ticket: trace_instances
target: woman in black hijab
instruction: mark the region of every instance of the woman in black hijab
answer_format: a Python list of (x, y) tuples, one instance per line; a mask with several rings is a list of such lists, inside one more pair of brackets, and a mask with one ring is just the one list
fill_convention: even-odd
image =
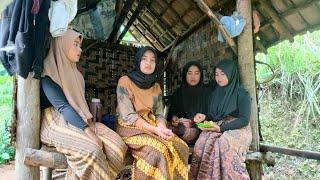
[(208, 91), (208, 87), (203, 83), (203, 69), (199, 62), (195, 61), (191, 61), (186, 64), (183, 69), (182, 74), (182, 83), (180, 87), (173, 94), (170, 99), (170, 107), (167, 119), (170, 123), (170, 128), (179, 136), (185, 141), (189, 144), (194, 144), (200, 134), (200, 130), (196, 126), (193, 121), (194, 116), (198, 113), (205, 113), (206, 109), (205, 104), (205, 99)]
[(132, 170), (132, 179), (151, 179), (152, 177), (156, 179), (188, 179), (188, 148), (187, 144), (175, 135), (167, 128), (164, 116), (164, 110), (162, 98), (162, 92), (159, 83), (156, 83), (156, 77), (158, 61), (157, 55), (154, 49), (150, 47), (142, 47), (135, 56), (135, 63), (136, 67), (134, 71), (125, 76), (121, 77), (118, 82), (117, 91), (117, 97), (118, 105), (117, 110), (119, 114), (118, 120), (117, 133), (122, 137), (134, 159)]
[(217, 122), (210, 128), (204, 129), (195, 145), (191, 168), (192, 178), (197, 179), (250, 179), (245, 166), (245, 155), (251, 143), (252, 138), (251, 129), (249, 123), (251, 104), (251, 99), (248, 92), (240, 85), (240, 80), (236, 60), (223, 60), (216, 65), (215, 72), (215, 76), (216, 86), (208, 99), (210, 99), (207, 112), (206, 114), (197, 114), (194, 119), (195, 122), (200, 122), (205, 120)]

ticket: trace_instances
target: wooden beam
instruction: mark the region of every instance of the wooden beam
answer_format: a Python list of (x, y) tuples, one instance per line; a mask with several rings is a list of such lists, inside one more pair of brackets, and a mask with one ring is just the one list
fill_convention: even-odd
[[(201, 25), (209, 21), (211, 19), (205, 14), (199, 18), (199, 20), (192, 25), (185, 31), (182, 34), (179, 39), (177, 43), (177, 45), (187, 38), (188, 37), (194, 32), (199, 29)], [(168, 46), (161, 50), (161, 52), (164, 52), (170, 49), (173, 44), (173, 42), (168, 45)], [(224, 6), (226, 3), (231, 2), (228, 0), (223, 0), (218, 3), (220, 6)], [(212, 10), (216, 10), (220, 7), (216, 6), (212, 8), (214, 9)]]
[(17, 103), (17, 131), (16, 144), (15, 167), (15, 175), (17, 180), (34, 179), (40, 179), (40, 172), (39, 167), (32, 167), (28, 166), (23, 163), (24, 155), (26, 152), (26, 148), (34, 148), (38, 149), (40, 145), (40, 85), (40, 81), (32, 77), (32, 73), (30, 73), (26, 80), (19, 76), (18, 77), (18, 83), (17, 92), (18, 96)]
[(160, 81), (163, 76), (164, 73), (168, 65), (172, 58), (172, 55), (174, 51), (174, 47), (175, 48), (178, 41), (180, 37), (178, 36), (174, 41), (169, 53), (168, 54), (168, 55), (164, 63), (164, 65), (163, 69), (162, 69), (160, 74), (158, 78), (158, 81)]
[[(281, 19), (282, 20), (286, 18), (284, 17), (291, 15), (296, 12), (306, 8), (315, 4), (316, 6), (320, 1), (320, 0), (312, 0), (310, 1), (304, 2), (297, 5), (296, 4), (294, 8), (291, 8), (279, 14), (279, 16)], [(261, 30), (265, 29), (275, 22), (271, 17), (270, 19), (268, 19), (261, 23), (260, 31)]]
[(176, 37), (174, 36), (179, 35), (174, 31), (173, 31), (171, 26), (167, 23), (161, 20), (161, 18), (159, 18), (158, 14), (152, 9), (153, 8), (149, 6), (148, 8), (147, 6), (147, 11), (149, 11), (152, 16), (157, 19), (159, 23), (161, 23), (160, 25), (164, 27), (169, 30), (170, 33), (168, 34), (172, 37)]
[(198, 5), (201, 10), (205, 13), (206, 13), (216, 26), (223, 36), (227, 43), (231, 48), (236, 55), (238, 54), (238, 53), (237, 47), (234, 41), (230, 36), (225, 30), (223, 26), (220, 22), (216, 15), (215, 15), (203, 0), (194, 0)]
[(259, 0), (261, 6), (274, 21), (275, 22), (274, 26), (277, 31), (281, 34), (281, 36), (288, 38), (291, 41), (293, 41), (293, 37), (292, 37), (291, 33), (281, 20), (279, 16), (278, 17), (278, 12), (272, 7), (270, 3), (266, 2), (266, 0)]
[(141, 19), (140, 17), (137, 17), (137, 22), (141, 24), (145, 30), (147, 30), (152, 37), (162, 46), (163, 49), (164, 45), (160, 40), (160, 39), (153, 34), (151, 30), (148, 26), (149, 25), (145, 24), (146, 23), (142, 20)]
[(246, 162), (249, 163), (253, 161), (259, 161), (259, 162), (267, 164), (269, 166), (274, 166), (275, 164), (275, 159), (271, 154), (270, 152), (263, 153), (261, 152), (248, 152), (246, 155)]
[(120, 35), (117, 41), (117, 42), (121, 41), (124, 36), (127, 32), (128, 30), (139, 15), (140, 13), (147, 4), (147, 1), (149, 0), (140, 0), (138, 6), (134, 12), (133, 13), (125, 27), (125, 28)]
[[(179, 14), (166, 0), (162, 0), (162, 2), (164, 2), (168, 8), (169, 9), (171, 9), (174, 13), (177, 19), (180, 19), (180, 15)], [(187, 23), (182, 19), (180, 20), (182, 21), (180, 21), (183, 26), (187, 29), (188, 27)], [(162, 17), (161, 15), (160, 18)]]
[(113, 29), (109, 36), (108, 40), (111, 42), (115, 41), (117, 39), (117, 35), (120, 28), (122, 24), (127, 16), (128, 13), (132, 7), (134, 0), (126, 0), (125, 4), (120, 13), (120, 15), (116, 19), (113, 26)]
[(161, 17), (166, 13), (169, 8), (169, 5), (170, 7), (175, 0), (171, 0), (170, 2), (166, 4), (166, 8), (165, 6), (162, 11), (159, 13), (159, 17)]
[(115, 8), (116, 14), (116, 18), (118, 18), (123, 7), (123, 0), (117, 0), (116, 3)]
[(57, 152), (50, 152), (42, 150), (33, 149), (31, 148), (27, 148), (25, 152), (24, 161), (23, 159), (24, 164), (31, 166), (42, 166), (57, 169), (63, 169), (67, 168), (67, 160), (65, 156), (65, 155), (62, 154)]
[(133, 27), (137, 30), (139, 34), (145, 38), (150, 44), (151, 45), (154, 47), (156, 47), (157, 49), (160, 47), (157, 48), (157, 46), (155, 46), (154, 42), (152, 41), (147, 37), (146, 36), (134, 23), (132, 26)]
[[(208, 20), (207, 15), (203, 15), (198, 21), (187, 29), (181, 36), (178, 40), (177, 43), (178, 44), (182, 42), (184, 40), (191, 34), (196, 30), (207, 20)], [(171, 43), (166, 47), (161, 50), (161, 52), (165, 52), (166, 51), (172, 47), (174, 43), (174, 41)]]
[(263, 152), (270, 152), (283, 154), (287, 155), (300, 157), (310, 159), (320, 160), (320, 152), (310, 151), (296, 149), (290, 148), (279, 147), (270, 145), (260, 144), (260, 150)]
[[(252, 20), (252, 9), (251, 4), (252, 6), (251, 0), (247, 0), (245, 1), (241, 0), (237, 0), (237, 4), (236, 9), (240, 14), (246, 21), (246, 23), (242, 33), (238, 37), (238, 56), (239, 70), (242, 84), (246, 89), (249, 93), (251, 98), (251, 105), (250, 124), (252, 132), (252, 140), (250, 149), (255, 152), (259, 151), (259, 138), (258, 115), (258, 108), (256, 86), (256, 81), (255, 68), (253, 43)], [(261, 162), (257, 161), (247, 163), (247, 168), (250, 175), (251, 179), (256, 180), (261, 180), (261, 178), (263, 171)]]
[[(282, 1), (286, 6), (291, 6), (291, 8), (297, 8), (295, 4), (292, 0), (284, 1), (282, 0)], [(299, 10), (297, 12), (303, 21), (306, 25), (306, 26), (310, 26), (310, 24), (308, 22), (303, 16)], [(289, 4), (290, 2), (290, 5)]]

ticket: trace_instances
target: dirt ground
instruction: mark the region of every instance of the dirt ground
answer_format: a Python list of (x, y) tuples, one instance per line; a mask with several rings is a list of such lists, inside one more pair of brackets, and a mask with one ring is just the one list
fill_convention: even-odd
[(0, 180), (13, 180), (15, 179), (14, 168), (14, 161), (13, 161), (11, 162), (10, 162), (4, 165), (0, 165)]

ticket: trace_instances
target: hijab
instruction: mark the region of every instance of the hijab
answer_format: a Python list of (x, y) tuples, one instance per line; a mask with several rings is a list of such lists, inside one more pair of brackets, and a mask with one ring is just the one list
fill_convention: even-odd
[[(199, 62), (195, 61), (191, 61), (186, 64), (183, 68), (182, 74), (182, 82), (180, 87), (173, 95), (171, 102), (171, 108), (170, 106), (171, 112), (170, 111), (169, 114), (178, 116), (179, 117), (191, 118), (192, 119), (196, 113), (202, 113), (205, 109), (205, 97), (207, 93), (207, 88), (203, 82), (203, 69)], [(197, 66), (200, 72), (200, 80), (198, 84), (193, 86), (189, 85), (186, 78), (188, 71), (191, 66)]]
[(227, 116), (233, 112), (238, 108), (237, 106), (238, 98), (242, 98), (237, 95), (241, 94), (243, 94), (238, 92), (242, 89), (240, 86), (240, 79), (238, 70), (237, 65), (235, 60), (221, 60), (216, 66), (215, 70), (218, 68), (222, 70), (227, 77), (228, 79), (228, 83), (227, 85), (222, 87), (217, 84), (212, 94), (211, 99), (211, 103), (210, 108), (209, 110), (211, 115), (214, 120), (220, 120)]
[(72, 47), (75, 40), (80, 37), (80, 41), (82, 42), (82, 35), (74, 31), (75, 30), (68, 29), (65, 35), (60, 37), (53, 38), (51, 43), (51, 47), (47, 56), (44, 61), (43, 76), (48, 76), (56, 83), (61, 87), (69, 103), (79, 114), (85, 122), (92, 117), (92, 115), (89, 110), (85, 97), (85, 83), (84, 79), (82, 75), (77, 68), (76, 63), (69, 60), (67, 55), (70, 48)]
[[(157, 74), (158, 59), (157, 54), (155, 49), (149, 46), (147, 46), (139, 49), (139, 50), (135, 56), (135, 70), (129, 73), (128, 76), (134, 83), (136, 85), (140, 88), (143, 89), (148, 89), (152, 87), (155, 83), (156, 82)], [(153, 52), (155, 56), (156, 62), (156, 64), (154, 72), (151, 74), (145, 74), (140, 70), (140, 66), (142, 58), (144, 54), (147, 50), (149, 50)]]

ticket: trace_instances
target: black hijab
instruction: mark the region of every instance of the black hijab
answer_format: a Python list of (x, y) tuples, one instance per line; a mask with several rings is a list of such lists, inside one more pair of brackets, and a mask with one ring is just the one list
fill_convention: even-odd
[[(144, 89), (148, 89), (152, 87), (155, 84), (157, 76), (157, 72), (158, 60), (157, 54), (155, 49), (149, 46), (147, 46), (139, 49), (139, 50), (135, 56), (135, 70), (129, 73), (128, 76), (138, 87)], [(147, 50), (151, 50), (154, 53), (156, 61), (156, 64), (154, 72), (151, 74), (143, 74), (145, 73), (141, 72), (140, 67), (141, 60), (144, 54)]]
[(240, 79), (237, 64), (238, 63), (234, 60), (224, 60), (220, 62), (216, 65), (215, 71), (217, 67), (218, 68), (222, 70), (226, 75), (228, 79), (228, 83), (226, 86), (222, 87), (217, 84), (212, 94), (211, 99), (211, 103), (209, 111), (210, 116), (212, 116), (213, 120), (218, 121), (216, 120), (220, 120), (229, 115), (236, 110), (237, 110), (237, 106), (239, 91), (241, 89), (240, 84)]
[[(203, 82), (203, 69), (199, 62), (195, 61), (191, 61), (186, 64), (183, 69), (182, 74), (182, 83), (179, 89), (174, 93), (172, 97), (170, 110), (169, 112), (168, 119), (171, 120), (172, 116), (175, 115), (179, 117), (189, 118), (193, 119), (194, 115), (197, 113), (202, 113), (206, 110), (205, 103), (205, 97), (207, 93), (207, 88)], [(190, 86), (187, 82), (186, 78), (188, 71), (191, 66), (197, 66), (200, 71), (200, 80), (198, 84), (194, 86)]]

